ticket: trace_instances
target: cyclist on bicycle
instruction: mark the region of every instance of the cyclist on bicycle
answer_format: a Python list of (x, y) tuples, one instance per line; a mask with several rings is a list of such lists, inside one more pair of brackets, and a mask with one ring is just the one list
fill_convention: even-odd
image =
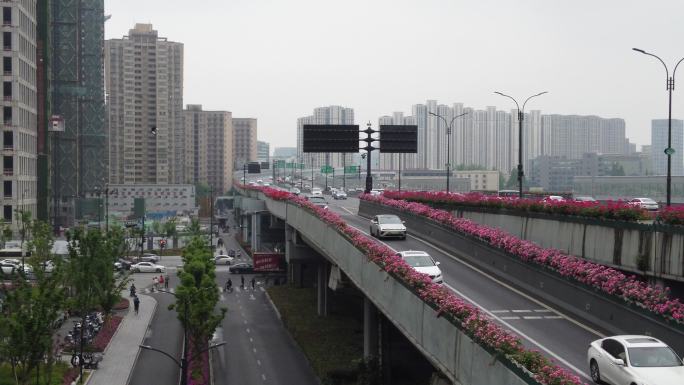
[(226, 291), (232, 291), (232, 280), (229, 278), (225, 285)]

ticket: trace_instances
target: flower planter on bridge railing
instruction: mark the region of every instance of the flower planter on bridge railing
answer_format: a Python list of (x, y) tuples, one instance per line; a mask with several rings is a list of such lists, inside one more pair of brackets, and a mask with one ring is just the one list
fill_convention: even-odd
[(442, 316), (477, 343), (487, 352), (495, 357), (516, 373), (528, 384), (567, 385), (582, 384), (578, 377), (555, 365), (538, 352), (525, 349), (519, 338), (500, 327), (486, 316), (477, 308), (467, 303), (443, 286), (432, 283), (428, 276), (417, 272), (399, 257), (390, 248), (350, 226), (336, 213), (316, 206), (304, 199), (287, 192), (259, 186), (239, 186), (239, 188), (262, 192), (266, 198), (281, 201), (285, 201), (303, 208), (343, 236), (370, 261), (374, 263), (408, 289), (435, 311), (437, 316)]
[(390, 199), (380, 196), (362, 195), (361, 199), (392, 207), (402, 211), (421, 216), (446, 226), (453, 231), (473, 236), (524, 261), (541, 266), (610, 295), (620, 298), (627, 303), (634, 303), (667, 320), (674, 321), (679, 324), (684, 324), (684, 305), (677, 299), (670, 298), (668, 289), (651, 286), (617, 270), (573, 256), (565, 254), (558, 250), (541, 247), (535, 243), (514, 237), (502, 230), (486, 227), (469, 220), (455, 217), (447, 211), (434, 209), (424, 204)]

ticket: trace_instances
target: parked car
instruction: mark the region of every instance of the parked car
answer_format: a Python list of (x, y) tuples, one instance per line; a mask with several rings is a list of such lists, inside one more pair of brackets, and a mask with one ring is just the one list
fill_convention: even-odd
[(684, 384), (684, 364), (681, 358), (667, 345), (654, 337), (635, 335), (620, 335), (596, 340), (591, 343), (588, 349), (587, 356), (591, 378), (596, 383), (607, 383), (613, 385), (629, 385), (633, 384), (646, 385), (679, 385)]
[(159, 261), (160, 259), (161, 258), (157, 255), (153, 253), (144, 253), (140, 260), (144, 262), (151, 262), (155, 263)]
[(383, 237), (398, 237), (402, 239), (406, 239), (407, 230), (403, 221), (397, 215), (375, 215), (370, 222), (370, 235), (380, 238)]
[(574, 198), (574, 200), (578, 202), (598, 202), (597, 200), (592, 197), (586, 196), (579, 196)]
[(321, 188), (313, 187), (311, 190), (311, 195), (323, 195)]
[(370, 192), (371, 195), (378, 196), (382, 194), (382, 190), (378, 189), (372, 189)]
[(6, 260), (2, 260), (1, 262), (0, 260), (0, 271), (1, 271), (3, 275), (11, 275), (19, 271), (18, 266), (12, 263), (6, 262), (4, 261)]
[(547, 196), (541, 201), (546, 202), (562, 202), (566, 200), (564, 197), (556, 195), (551, 195)]
[(344, 200), (348, 197), (344, 190), (340, 189), (339, 189), (332, 193), (332, 195), (333, 199), (338, 200)]
[(217, 265), (229, 265), (233, 263), (234, 258), (228, 255), (222, 254), (214, 257), (214, 263)]
[(229, 272), (232, 274), (238, 274), (251, 273), (255, 270), (253, 270), (253, 265), (250, 263), (238, 263), (234, 265), (229, 267)]
[(435, 261), (429, 254), (423, 251), (402, 251), (397, 253), (397, 256), (399, 256), (412, 267), (412, 268), (421, 273), (427, 274), (431, 278), (433, 283), (443, 284), (443, 278), (441, 270), (439, 267), (440, 263)]
[(631, 205), (645, 209), (651, 211), (656, 211), (660, 208), (657, 202), (650, 198), (635, 198), (629, 201), (630, 206)]
[(136, 272), (156, 272), (158, 273), (165, 272), (165, 268), (164, 266), (155, 264), (151, 262), (138, 262), (140, 263), (133, 264), (131, 267), (131, 271)]

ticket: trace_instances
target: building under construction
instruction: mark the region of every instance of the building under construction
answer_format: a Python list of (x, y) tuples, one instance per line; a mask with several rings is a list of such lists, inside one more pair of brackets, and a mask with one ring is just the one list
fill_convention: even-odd
[(105, 127), (103, 50), (104, 46), (104, 0), (46, 0), (50, 23), (49, 30), (49, 96), (46, 105), (52, 120), (48, 127), (54, 127), (50, 133), (49, 179), (51, 200), (51, 215), (53, 224), (57, 226), (72, 226), (82, 207), (91, 206), (97, 196), (104, 193), (107, 177), (107, 144)]

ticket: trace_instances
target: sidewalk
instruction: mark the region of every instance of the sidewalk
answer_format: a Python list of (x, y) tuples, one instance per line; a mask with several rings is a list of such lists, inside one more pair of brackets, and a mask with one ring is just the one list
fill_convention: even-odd
[(155, 299), (147, 295), (139, 294), (140, 302), (140, 308), (138, 316), (134, 313), (132, 301), (129, 297), (130, 304), (129, 311), (124, 318), (117, 332), (113, 337), (104, 353), (103, 359), (100, 363), (98, 369), (94, 371), (86, 385), (126, 385), (138, 355), (140, 348), (137, 346), (142, 343), (149, 325), (156, 310), (157, 302)]

